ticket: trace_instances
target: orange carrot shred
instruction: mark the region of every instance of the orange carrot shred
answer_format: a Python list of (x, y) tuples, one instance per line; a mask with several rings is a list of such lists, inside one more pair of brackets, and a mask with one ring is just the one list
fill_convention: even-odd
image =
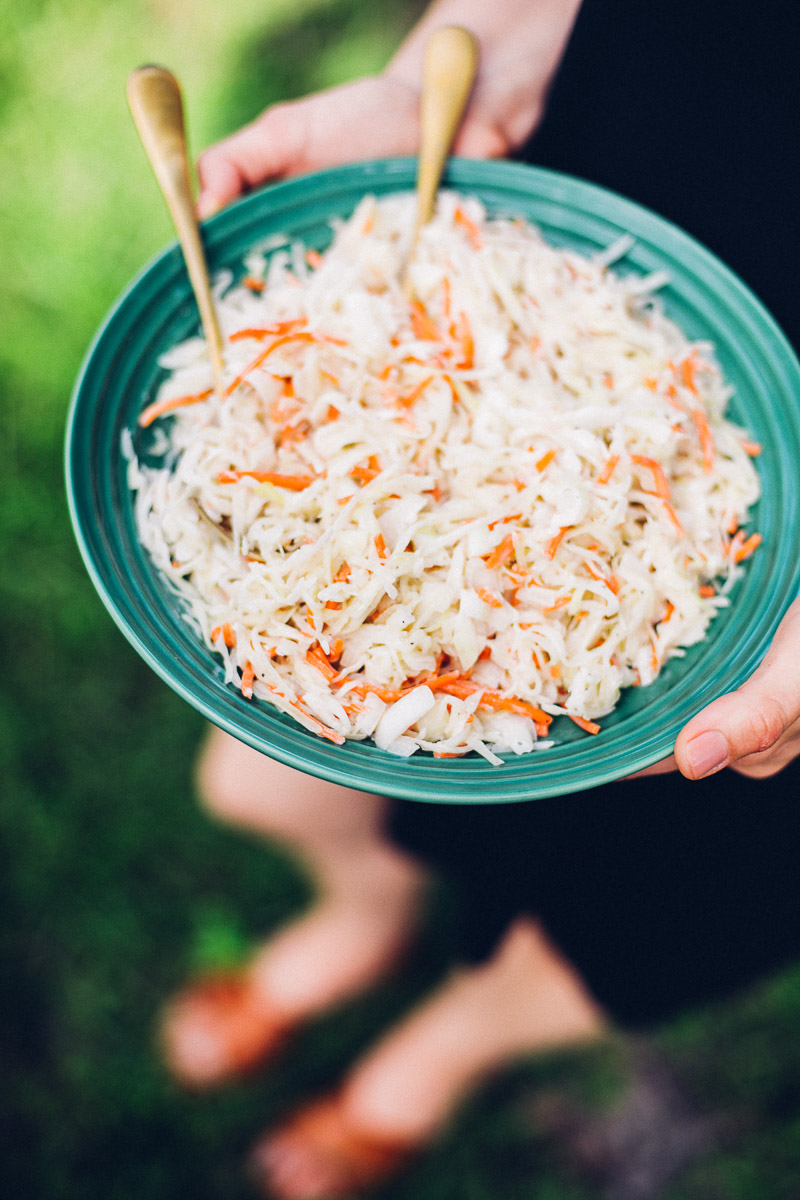
[(378, 554), (382, 560), (386, 560), (387, 556), (387, 550), (382, 533), (378, 533), (374, 539), (374, 544)]
[(619, 461), (619, 455), (612, 455), (606, 462), (602, 470), (595, 480), (599, 484), (607, 484), (609, 481)]
[(735, 563), (739, 563), (749, 557), (762, 542), (762, 535), (758, 533), (754, 533), (736, 550), (733, 557)]
[(464, 211), (461, 206), (457, 206), (454, 215), (454, 221), (465, 230), (473, 248), (477, 250), (481, 248), (483, 243), (480, 231), (477, 225)]
[(301, 491), (309, 487), (314, 481), (314, 476), (292, 475), (265, 471), (237, 470), (219, 472), (218, 483), (234, 483), (243, 478), (251, 478), (258, 482), (271, 484), (288, 490)]
[(543, 611), (546, 615), (554, 612), (568, 604), (571, 598), (568, 594), (560, 597), (550, 606), (546, 607)]
[(412, 300), (411, 307), (411, 322), (413, 334), (420, 340), (433, 341), (443, 341), (442, 335), (435, 323), (427, 313), (421, 302)]
[(247, 698), (251, 698), (253, 694), (253, 687), (255, 676), (255, 672), (252, 663), (247, 661), (242, 671), (241, 684), (241, 693)]
[(338, 673), (325, 655), (318, 643), (308, 649), (306, 653), (306, 661), (317, 669), (330, 681), (337, 677)]
[(464, 312), (460, 312), (455, 327), (455, 335), (458, 340), (461, 351), (461, 360), (456, 365), (458, 369), (471, 369), (474, 364), (474, 339), (468, 319)]
[(280, 336), (294, 330), (298, 329), (307, 324), (307, 319), (304, 317), (271, 323), (266, 326), (244, 328), (233, 332), (228, 339), (231, 343), (243, 340), (262, 340), (272, 336)]
[(495, 594), (482, 587), (479, 587), (474, 590), (476, 590), (476, 594), (488, 605), (495, 608), (502, 608), (502, 600), (498, 598)]
[(229, 649), (236, 645), (236, 637), (231, 625), (228, 623), (213, 628), (210, 635), (212, 642), (215, 642), (221, 634), (224, 642)]
[(574, 526), (566, 526), (560, 528), (559, 532), (548, 540), (545, 547), (545, 554), (549, 561), (553, 559), (557, 551), (559, 545), (564, 535)]
[(142, 411), (138, 420), (140, 427), (147, 427), (161, 416), (175, 409), (204, 401), (213, 394), (214, 389), (210, 388), (202, 392), (154, 402)]
[(714, 460), (714, 445), (713, 436), (705, 414), (702, 409), (697, 408), (692, 411), (692, 418), (696, 427), (703, 456), (703, 470), (707, 474), (713, 470)]
[(537, 471), (543, 472), (556, 455), (556, 449), (551, 449), (545, 453), (535, 464)]
[(713, 585), (706, 584), (699, 587), (698, 592), (701, 597), (710, 598), (716, 595), (716, 591)]
[(655, 490), (651, 493), (663, 499), (669, 499), (671, 494), (668, 481), (660, 464), (654, 459), (644, 456), (632, 453), (631, 457), (633, 462), (640, 466), (647, 468), (652, 472), (655, 486)]
[(601, 726), (595, 722), (586, 719), (582, 717), (571, 714), (568, 714), (571, 720), (582, 729), (588, 733), (595, 735), (601, 731)]
[(510, 557), (514, 552), (513, 534), (508, 534), (495, 548), (486, 560), (486, 565), (491, 569), (496, 568)]
[(685, 531), (671, 503), (665, 499), (662, 502), (668, 517), (675, 528), (680, 537), (684, 536)]
[(406, 407), (410, 407), (414, 405), (419, 398), (433, 380), (434, 376), (428, 376), (413, 388), (411, 392), (404, 396), (398, 397), (399, 403)]
[(762, 453), (762, 447), (760, 443), (751, 440), (743, 439), (740, 443), (745, 452), (752, 457), (756, 457)]

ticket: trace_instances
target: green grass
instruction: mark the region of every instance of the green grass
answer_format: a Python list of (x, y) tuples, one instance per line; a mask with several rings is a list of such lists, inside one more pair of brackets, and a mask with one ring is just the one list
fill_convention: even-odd
[[(144, 61), (166, 61), (185, 82), (192, 145), (198, 149), (253, 116), (266, 104), (381, 66), (420, 5), (408, 2), (386, 8), (360, 0), (239, 0), (235, 7), (203, 0), (0, 0), (0, 528), (0, 603), (3, 652), (0, 677), (1, 897), (0, 1138), (4, 1195), (51, 1200), (107, 1200), (245, 1197), (240, 1158), (254, 1136), (294, 1100), (334, 1081), (348, 1061), (434, 978), (448, 958), (446, 920), (434, 927), (402, 978), (312, 1028), (266, 1078), (205, 1099), (180, 1095), (162, 1071), (152, 1036), (163, 999), (193, 970), (234, 960), (309, 898), (303, 875), (282, 854), (215, 827), (197, 810), (190, 776), (203, 722), (141, 663), (113, 625), (89, 583), (69, 529), (62, 478), (62, 436), (70, 390), (86, 347), (105, 310), (133, 274), (172, 237), (169, 224), (124, 105), (127, 71)], [(795, 970), (741, 1000), (663, 1030), (658, 1045), (704, 1106), (733, 1112), (736, 1135), (688, 1171), (667, 1200), (780, 1200), (799, 1178), (800, 976)], [(601, 1193), (564, 1159), (530, 1114), (529, 1096), (547, 1088), (579, 1105), (613, 1106), (624, 1085), (624, 1062), (612, 1045), (604, 1055), (568, 1056), (522, 1069), (473, 1102), (443, 1143), (383, 1193), (387, 1200), (523, 1200), (583, 1200)]]

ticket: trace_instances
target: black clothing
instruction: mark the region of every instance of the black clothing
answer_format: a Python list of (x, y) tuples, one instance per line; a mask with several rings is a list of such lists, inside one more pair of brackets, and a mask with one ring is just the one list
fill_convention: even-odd
[[(612, 785), (572, 796), (508, 805), (454, 807), (405, 802), (397, 807), (395, 839), (453, 876), (458, 886), (463, 957), (475, 961), (487, 955), (515, 914), (536, 913), (617, 1022), (644, 1025), (728, 992), (800, 955), (800, 764), (799, 760), (770, 781), (751, 781), (729, 770), (696, 784), (674, 774)], [(592, 180), (642, 203), (685, 228), (728, 263), (769, 307), (796, 346), (800, 345), (800, 305), (795, 278), (800, 262), (800, 178), (794, 146), (800, 115), (796, 39), (785, 2), (713, 3), (700, 0), (585, 0), (553, 91), (543, 125), (520, 154), (525, 160)]]

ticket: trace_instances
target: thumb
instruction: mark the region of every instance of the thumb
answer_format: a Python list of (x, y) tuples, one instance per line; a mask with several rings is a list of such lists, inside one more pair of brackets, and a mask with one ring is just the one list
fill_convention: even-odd
[(198, 215), (202, 218), (208, 217), (248, 190), (268, 180), (289, 173), (301, 157), (304, 147), (303, 122), (291, 119), (286, 112), (288, 105), (279, 105), (267, 110), (258, 119), (207, 150), (200, 156), (197, 166), (200, 189), (197, 205)]
[(800, 716), (800, 599), (791, 606), (779, 627), (767, 655), (751, 677), (736, 691), (718, 698), (694, 717), (680, 733), (675, 746), (675, 755), (679, 769), (688, 779), (699, 779), (751, 755), (762, 755), (773, 747)]

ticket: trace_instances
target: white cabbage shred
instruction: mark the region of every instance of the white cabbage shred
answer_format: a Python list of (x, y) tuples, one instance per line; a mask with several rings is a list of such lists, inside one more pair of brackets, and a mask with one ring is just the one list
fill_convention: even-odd
[(478, 201), (443, 192), (435, 218), (424, 230), (411, 267), (412, 303), (400, 285), (414, 213), (411, 195), (364, 199), (322, 257), (293, 244), (248, 259), (245, 283), (220, 290), (218, 306), (226, 343), (226, 396), (214, 395), (204, 340), (194, 337), (163, 356), (168, 375), (142, 424), (166, 415), (163, 466), (129, 463), (140, 538), (186, 601), (204, 640), (223, 657), (226, 681), (336, 742), (373, 737), (380, 747), (404, 757), (421, 749), (440, 755), (524, 753), (554, 745), (547, 726), (562, 713), (590, 722), (612, 710), (624, 686), (650, 684), (666, 660), (702, 638), (759, 538), (740, 529), (760, 491), (745, 432), (724, 418), (730, 393), (708, 344), (691, 343), (663, 312), (651, 289), (665, 280), (614, 274), (608, 261), (630, 247), (626, 240), (593, 259), (549, 246), (535, 228), (518, 220), (488, 218)]

